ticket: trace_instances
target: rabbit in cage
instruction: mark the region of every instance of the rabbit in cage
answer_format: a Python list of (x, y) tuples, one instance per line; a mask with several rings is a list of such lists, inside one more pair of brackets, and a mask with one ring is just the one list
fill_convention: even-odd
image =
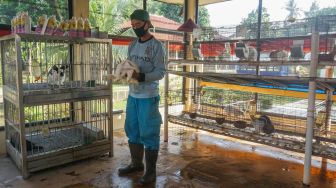
[(248, 56), (247, 60), (250, 61), (256, 61), (257, 59), (257, 52), (256, 48), (252, 46), (248, 46)]
[(62, 84), (60, 85), (64, 84), (65, 78), (65, 71), (70, 67), (67, 65), (61, 65), (59, 68), (57, 65), (53, 65), (49, 71), (48, 72), (48, 83), (53, 84)]
[(279, 60), (277, 61), (283, 60), (281, 61), (287, 60), (288, 56), (288, 52), (284, 50), (275, 50), (271, 52), (270, 52), (269, 56), (272, 61), (276, 60), (274, 61), (276, 61)]
[(112, 79), (115, 81), (124, 81), (127, 83), (138, 83), (138, 81), (132, 78), (132, 76), (134, 72), (138, 73), (140, 72), (139, 68), (136, 64), (131, 61), (126, 59), (117, 65), (115, 73), (111, 75), (106, 75), (105, 77), (108, 79)]
[(236, 47), (235, 52), (237, 57), (241, 60), (256, 61), (257, 59), (257, 51), (255, 47), (251, 46), (248, 45), (241, 41), (240, 41), (236, 43)]

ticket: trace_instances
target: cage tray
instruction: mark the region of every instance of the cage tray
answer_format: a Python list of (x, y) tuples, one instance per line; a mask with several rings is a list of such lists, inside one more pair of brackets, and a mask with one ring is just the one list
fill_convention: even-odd
[(94, 80), (89, 80), (91, 81), (77, 81), (65, 82), (65, 83), (60, 85), (58, 84), (40, 83), (35, 83), (23, 84), (23, 89), (24, 91), (29, 93), (37, 90), (38, 91), (48, 91), (61, 90), (63, 91), (69, 89), (75, 89), (92, 87), (104, 86), (100, 84), (96, 84)]
[(74, 127), (68, 128), (64, 128), (57, 130), (50, 131), (47, 137), (41, 134), (43, 133), (25, 135), (26, 137), (27, 151), (28, 155), (39, 154), (56, 150), (61, 150), (66, 148), (70, 148), (82, 145), (92, 144), (94, 141), (101, 140), (105, 138), (103, 130), (97, 128), (88, 123), (87, 123)]

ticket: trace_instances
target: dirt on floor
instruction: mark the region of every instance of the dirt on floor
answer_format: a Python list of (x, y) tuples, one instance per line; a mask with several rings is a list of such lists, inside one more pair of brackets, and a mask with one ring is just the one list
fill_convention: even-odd
[[(127, 143), (127, 139), (122, 131), (115, 132), (114, 137), (114, 156), (111, 158), (106, 155), (87, 160), (80, 161), (75, 163), (42, 171), (34, 174), (27, 180), (23, 180), (19, 172), (9, 159), (5, 157), (0, 158), (0, 188), (5, 187), (31, 188), (42, 187), (80, 188), (103, 187), (118, 187), (122, 188), (137, 187), (180, 188), (207, 188), (211, 187), (236, 188), (290, 188), (303, 187), (302, 183), (303, 169), (303, 154), (299, 154), (271, 147), (207, 133), (202, 131), (188, 131), (182, 130), (171, 133), (168, 142), (162, 142), (157, 167), (157, 179), (156, 183), (146, 186), (140, 186), (137, 182), (142, 175), (142, 171), (128, 176), (119, 177), (116, 170), (121, 166), (128, 164), (130, 157)], [(311, 174), (311, 187), (321, 188), (324, 187), (336, 187), (336, 162), (319, 158), (313, 158)]]

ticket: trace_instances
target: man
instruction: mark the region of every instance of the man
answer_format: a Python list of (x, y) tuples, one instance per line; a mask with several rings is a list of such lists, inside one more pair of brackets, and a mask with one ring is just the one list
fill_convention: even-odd
[(129, 45), (128, 52), (128, 59), (138, 65), (141, 73), (134, 73), (132, 77), (138, 80), (139, 84), (130, 84), (129, 89), (129, 93), (126, 110), (125, 131), (128, 138), (129, 147), (132, 161), (128, 166), (119, 169), (119, 175), (123, 175), (144, 170), (143, 159), (143, 154), (145, 149), (145, 159), (146, 167), (144, 176), (139, 181), (140, 184), (147, 184), (156, 181), (156, 164), (158, 155), (160, 136), (160, 128), (162, 120), (158, 107), (160, 98), (159, 95), (159, 80), (163, 78), (165, 73), (165, 51), (161, 42), (154, 38), (152, 34), (147, 30), (152, 26), (148, 12), (144, 10), (135, 10), (131, 15), (131, 24), (134, 31), (138, 38)]

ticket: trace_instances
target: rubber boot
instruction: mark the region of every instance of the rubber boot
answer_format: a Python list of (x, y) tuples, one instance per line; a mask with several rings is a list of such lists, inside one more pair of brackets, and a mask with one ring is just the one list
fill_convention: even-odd
[(129, 143), (129, 147), (131, 155), (131, 159), (132, 159), (131, 163), (127, 166), (119, 169), (118, 171), (119, 175), (124, 175), (129, 174), (135, 172), (143, 171), (144, 169), (143, 158), (144, 150), (144, 146), (141, 144), (135, 144)]
[(143, 185), (151, 183), (156, 181), (156, 164), (158, 156), (158, 150), (145, 150), (145, 154), (146, 170), (144, 175), (139, 181), (139, 183)]

